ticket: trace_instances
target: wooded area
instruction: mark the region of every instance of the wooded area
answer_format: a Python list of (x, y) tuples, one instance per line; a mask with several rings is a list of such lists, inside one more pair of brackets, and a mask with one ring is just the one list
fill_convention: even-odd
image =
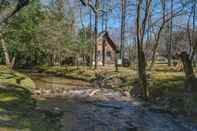
[[(132, 101), (135, 99), (142, 101), (143, 108), (146, 108), (180, 116), (191, 121), (196, 124), (197, 118), (197, 81), (196, 77), (197, 69), (197, 34), (196, 23), (197, 0), (12, 0), (0, 0), (0, 99), (9, 94), (7, 88), (12, 87), (16, 88), (13, 95), (22, 101), (28, 97), (28, 101), (24, 107), (28, 105), (28, 109), (33, 106), (31, 110), (36, 119), (42, 120), (36, 112), (43, 113), (49, 112), (44, 109), (36, 108), (38, 104), (34, 106), (34, 102), (42, 105), (41, 98), (48, 98), (65, 97), (69, 91), (67, 89), (74, 91), (70, 87), (74, 86), (78, 91), (85, 90), (90, 86), (92, 88), (86, 92), (88, 101), (94, 99), (97, 106), (96, 98), (103, 102), (106, 92), (111, 93), (114, 98), (116, 93), (122, 94), (117, 99), (122, 102), (128, 97)], [(18, 87), (26, 90), (26, 86), (30, 86), (29, 93), (34, 95), (17, 95)], [(62, 85), (67, 87), (60, 90), (59, 85), (54, 87), (50, 87), (49, 83), (54, 84), (60, 83), (65, 80)], [(29, 129), (35, 131), (39, 130), (44, 131), (50, 129), (46, 126)], [(118, 108), (116, 104), (108, 105), (101, 103), (102, 107), (107, 108)], [(45, 76), (48, 82), (39, 81), (37, 81)], [(61, 130), (56, 125), (49, 130)], [(57, 77), (58, 83), (48, 77)], [(22, 108), (16, 108), (18, 112), (25, 112)], [(113, 129), (107, 129), (110, 131), (119, 130), (112, 125)], [(9, 110), (12, 103), (7, 107), (0, 107)], [(114, 101), (107, 97), (106, 101), (110, 102)], [(11, 131), (6, 128), (2, 127), (3, 131)], [(51, 101), (47, 102), (49, 106), (53, 105)], [(32, 120), (27, 119), (32, 125)], [(20, 129), (20, 124), (15, 127)], [(55, 115), (61, 115), (61, 111)], [(179, 131), (179, 127), (173, 130)], [(49, 110), (53, 115), (54, 111)], [(134, 126), (133, 130), (138, 130)], [(44, 85), (43, 89), (40, 83)], [(123, 101), (122, 97), (126, 97)], [(148, 130), (152, 131), (152, 127)], [(72, 83), (79, 85), (72, 85)], [(50, 122), (42, 124), (49, 124)]]

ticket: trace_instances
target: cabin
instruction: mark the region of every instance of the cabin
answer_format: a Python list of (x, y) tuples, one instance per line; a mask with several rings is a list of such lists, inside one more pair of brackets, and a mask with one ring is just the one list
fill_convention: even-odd
[(97, 64), (100, 65), (110, 65), (115, 64), (116, 57), (116, 53), (118, 53), (117, 47), (116, 45), (110, 36), (108, 32), (104, 31), (106, 32), (101, 32), (98, 37), (97, 42)]

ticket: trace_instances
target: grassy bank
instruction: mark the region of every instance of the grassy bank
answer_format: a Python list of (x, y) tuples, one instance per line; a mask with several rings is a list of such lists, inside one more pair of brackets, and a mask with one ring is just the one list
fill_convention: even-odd
[(27, 89), (30, 90), (35, 86), (33, 82), (30, 78), (25, 75), (18, 72), (9, 70), (6, 66), (0, 65), (0, 81), (1, 85), (6, 85), (19, 86)]
[(192, 119), (196, 121), (197, 123), (197, 92), (193, 92), (193, 96), (192, 94), (189, 98), (190, 102), (190, 106), (186, 105), (185, 86), (185, 82), (184, 84), (185, 78), (184, 73), (182, 72), (175, 72), (177, 71), (171, 72), (172, 68), (165, 67), (165, 71), (158, 70), (153, 72), (151, 85), (150, 88), (151, 92), (150, 96), (151, 98), (151, 102), (152, 102), (157, 105), (160, 109), (175, 113), (176, 114), (187, 115), (189, 111), (190, 112), (191, 112)]
[(18, 130), (23, 131), (50, 131), (55, 129), (50, 126), (51, 124), (45, 119), (46, 117), (41, 113), (34, 111), (35, 103), (31, 96), (31, 89), (33, 88), (34, 84), (32, 80), (28, 77), (18, 72), (9, 70), (7, 67), (0, 65), (0, 131), (14, 131)]
[(79, 68), (68, 66), (41, 66), (36, 68), (41, 72), (47, 73), (55, 75), (73, 79), (81, 80), (89, 82), (93, 82), (96, 80), (104, 80), (105, 82), (103, 86), (104, 86), (107, 88), (111, 88), (117, 90), (129, 90), (133, 82), (136, 78), (136, 73), (134, 70), (120, 67), (118, 72), (115, 72), (113, 67), (99, 67), (99, 68), (95, 70), (88, 67), (79, 67)]

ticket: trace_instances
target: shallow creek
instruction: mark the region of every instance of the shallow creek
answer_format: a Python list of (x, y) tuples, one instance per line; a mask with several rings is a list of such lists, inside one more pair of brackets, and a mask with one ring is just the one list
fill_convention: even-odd
[(142, 102), (136, 100), (130, 97), (128, 93), (122, 93), (118, 92), (108, 89), (103, 89), (94, 87), (89, 83), (78, 80), (75, 80), (57, 77), (49, 76), (38, 74), (30, 74), (36, 85), (33, 91), (34, 97), (37, 101), (37, 108), (43, 110), (58, 110), (62, 112), (60, 123), (61, 124), (60, 131), (197, 131), (197, 124), (193, 124), (185, 120), (181, 120), (174, 117), (169, 114), (160, 112), (152, 111), (142, 105)]

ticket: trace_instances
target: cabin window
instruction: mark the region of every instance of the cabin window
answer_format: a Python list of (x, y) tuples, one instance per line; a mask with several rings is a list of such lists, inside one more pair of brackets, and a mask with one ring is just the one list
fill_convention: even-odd
[(99, 49), (97, 52), (97, 56), (98, 60), (101, 60), (102, 56), (101, 51)]
[(108, 60), (111, 60), (112, 56), (111, 52), (109, 51), (107, 51), (106, 54)]
[(97, 52), (98, 57), (100, 54), (101, 56), (101, 51), (99, 49)]

